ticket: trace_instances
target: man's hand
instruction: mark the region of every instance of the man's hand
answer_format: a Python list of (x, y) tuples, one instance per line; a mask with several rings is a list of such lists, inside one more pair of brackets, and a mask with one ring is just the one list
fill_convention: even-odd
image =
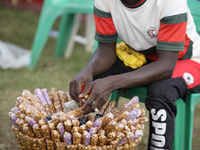
[(94, 112), (95, 108), (101, 109), (108, 99), (112, 90), (112, 86), (111, 86), (112, 81), (108, 76), (107, 78), (99, 79), (89, 83), (83, 91), (79, 97), (79, 98), (83, 98), (86, 95), (91, 91), (90, 97), (88, 99), (84, 105), (83, 104), (82, 110), (82, 114), (87, 114), (91, 112)]
[(81, 88), (82, 86), (86, 87), (89, 83), (93, 81), (93, 77), (91, 72), (86, 71), (82, 70), (70, 83), (70, 94), (74, 101), (75, 100), (81, 107), (83, 104), (83, 103), (80, 97), (79, 96), (81, 92)]

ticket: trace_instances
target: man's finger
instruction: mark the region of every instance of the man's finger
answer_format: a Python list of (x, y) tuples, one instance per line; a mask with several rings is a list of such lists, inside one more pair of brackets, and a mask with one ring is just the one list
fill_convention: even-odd
[(87, 85), (89, 86), (85, 87), (85, 88), (79, 96), (79, 98), (83, 98), (87, 95), (89, 94), (92, 89), (92, 86)]

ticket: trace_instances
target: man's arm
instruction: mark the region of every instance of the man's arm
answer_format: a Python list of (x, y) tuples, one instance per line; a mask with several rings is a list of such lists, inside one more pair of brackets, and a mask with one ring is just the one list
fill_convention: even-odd
[[(166, 51), (162, 51), (158, 50), (157, 52), (158, 56), (158, 60), (142, 67), (134, 71), (113, 76), (110, 76), (103, 79), (99, 79), (92, 82), (91, 82), (82, 94), (83, 97), (88, 91), (92, 89), (92, 92), (88, 100), (85, 104), (82, 109), (82, 114), (86, 114), (92, 111), (96, 108), (100, 109), (104, 104), (108, 98), (110, 93), (114, 90), (121, 88), (125, 88), (141, 86), (149, 84), (153, 82), (171, 77), (178, 57), (178, 52)], [(92, 105), (94, 100), (95, 100), (95, 104), (93, 105)]]
[[(87, 87), (89, 83), (93, 81), (93, 76), (95, 76), (104, 72), (110, 68), (114, 63), (116, 59), (116, 42), (106, 44), (104, 43), (100, 43), (100, 41), (97, 49), (93, 55), (92, 58), (86, 67), (82, 69), (78, 75), (70, 82), (70, 93), (71, 97), (81, 105), (83, 104), (81, 99), (79, 96), (81, 92), (81, 86), (83, 86)], [(86, 91), (85, 92), (87, 95)], [(89, 94), (89, 91), (88, 92)]]

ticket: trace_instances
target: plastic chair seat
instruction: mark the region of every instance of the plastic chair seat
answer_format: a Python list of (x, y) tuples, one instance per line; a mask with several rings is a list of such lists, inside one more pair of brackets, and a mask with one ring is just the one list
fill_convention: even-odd
[[(192, 146), (193, 125), (194, 113), (194, 111), (196, 104), (200, 103), (200, 93), (194, 93), (188, 95), (188, 99), (187, 103), (184, 103), (182, 99), (179, 99), (174, 102), (177, 104), (177, 115), (175, 121), (175, 133), (173, 146), (173, 150), (191, 150)], [(146, 96), (146, 88), (144, 87), (135, 87), (137, 88), (132, 88), (115, 90), (111, 95), (110, 100), (111, 101), (115, 100), (116, 102), (116, 106), (118, 103), (119, 97), (124, 97), (130, 99), (134, 96), (138, 96), (140, 102), (144, 103)]]
[(57, 40), (56, 43), (55, 57), (63, 56), (66, 46), (67, 45), (73, 28), (73, 24), (74, 20), (76, 14), (93, 14), (94, 0), (45, 0), (43, 5), (41, 14), (35, 37), (33, 42), (32, 47), (31, 61), (28, 68), (32, 71), (35, 67), (41, 54), (49, 35), (49, 33), (56, 19), (60, 16), (61, 16), (61, 18), (59, 28), (59, 35)]

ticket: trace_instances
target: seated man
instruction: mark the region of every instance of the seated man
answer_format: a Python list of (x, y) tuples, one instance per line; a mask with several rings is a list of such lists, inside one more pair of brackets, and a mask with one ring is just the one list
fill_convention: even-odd
[[(188, 8), (186, 0), (95, 0), (94, 12), (94, 16), (96, 24), (96, 33), (95, 38), (99, 43), (97, 48), (92, 58), (88, 64), (70, 83), (70, 96), (81, 105), (83, 105), (82, 112), (84, 114), (94, 111), (95, 108), (101, 109), (109, 97), (112, 91), (122, 88), (126, 88), (142, 86), (146, 86), (147, 90), (147, 97), (144, 104), (150, 113), (150, 122), (148, 150), (171, 150), (174, 137), (176, 111), (176, 105), (174, 101), (181, 97), (186, 102), (187, 93), (196, 92), (200, 92), (200, 38), (196, 30), (192, 17)], [(139, 68), (135, 69), (125, 65), (116, 55), (116, 42), (118, 36), (131, 48), (145, 55), (147, 60), (146, 64)], [(91, 91), (91, 95), (84, 105), (81, 99)], [(81, 86), (85, 85), (85, 89), (81, 94)]]

